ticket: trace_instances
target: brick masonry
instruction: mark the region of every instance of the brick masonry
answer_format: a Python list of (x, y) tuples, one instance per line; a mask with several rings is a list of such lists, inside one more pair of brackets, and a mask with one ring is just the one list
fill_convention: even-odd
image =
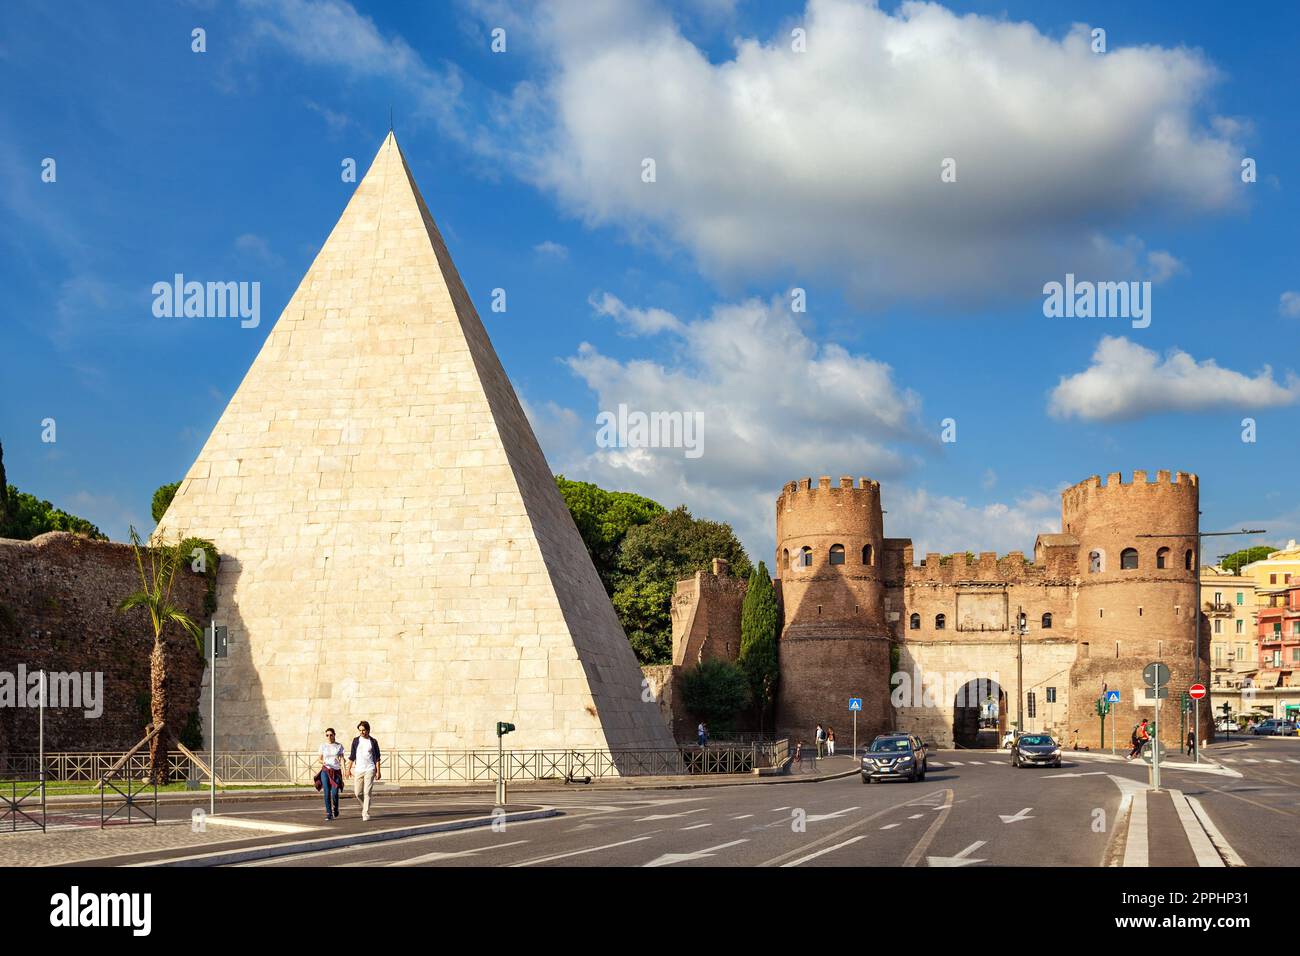
[[(28, 673), (38, 670), (103, 674), (102, 716), (88, 720), (80, 709), (50, 709), (45, 716), (46, 751), (126, 750), (140, 740), (149, 717), (151, 630), (145, 611), (118, 613), (116, 605), (141, 585), (130, 545), (98, 541), (54, 531), (27, 542), (0, 539), (0, 671), (14, 675), (22, 664)], [(170, 656), (170, 725), (179, 733), (197, 706), (204, 664), (192, 638), (175, 628), (167, 634)], [(0, 754), (36, 752), (38, 711), (22, 707), (4, 707), (0, 709)], [(173, 595), (175, 603), (201, 624), (206, 579), (184, 568), (177, 574)]]

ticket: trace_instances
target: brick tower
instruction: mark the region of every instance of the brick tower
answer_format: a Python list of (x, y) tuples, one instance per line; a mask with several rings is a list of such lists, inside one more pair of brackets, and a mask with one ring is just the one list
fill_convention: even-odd
[(780, 640), (780, 680), (777, 722), (778, 731), (810, 742), (816, 723), (836, 726), (838, 744), (847, 751), (851, 721), (847, 703), (852, 696), (864, 699), (858, 725), (859, 741), (889, 728), (889, 632), (884, 613), (883, 530), (879, 483), (863, 477), (856, 487), (852, 478), (844, 476), (834, 488), (829, 477), (821, 477), (816, 488), (808, 478), (786, 485), (776, 504), (777, 566), (785, 615)]

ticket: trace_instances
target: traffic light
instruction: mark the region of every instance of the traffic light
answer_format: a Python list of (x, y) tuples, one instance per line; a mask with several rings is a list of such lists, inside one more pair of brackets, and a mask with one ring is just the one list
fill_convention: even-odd
[(1036, 716), (1036, 696), (1034, 692), (1029, 692), (1027, 695), (1027, 699), (1028, 717), (1033, 718)]
[(507, 733), (515, 731), (516, 728), (514, 724), (506, 722), (497, 722), (496, 727), (496, 734), (499, 738), (504, 736)]

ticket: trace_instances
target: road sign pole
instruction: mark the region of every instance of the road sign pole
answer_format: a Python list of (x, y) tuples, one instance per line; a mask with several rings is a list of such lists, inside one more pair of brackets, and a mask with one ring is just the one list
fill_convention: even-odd
[(1199, 697), (1194, 700), (1193, 740), (1194, 762), (1199, 765), (1200, 747), (1201, 741), (1199, 731)]
[(856, 709), (853, 713), (853, 753), (855, 760), (857, 757), (857, 713)]
[(1155, 706), (1156, 712), (1156, 732), (1152, 739), (1152, 774), (1154, 790), (1160, 792), (1160, 767), (1159, 763), (1160, 753), (1160, 736), (1161, 722), (1160, 717), (1161, 707), (1159, 669), (1156, 669), (1154, 684), (1156, 696)]

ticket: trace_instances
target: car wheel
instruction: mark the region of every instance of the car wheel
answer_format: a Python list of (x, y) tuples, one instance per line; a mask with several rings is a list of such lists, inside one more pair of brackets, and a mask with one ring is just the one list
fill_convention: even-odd
[(862, 777), (862, 782), (865, 786), (870, 783), (870, 778), (864, 774)]

